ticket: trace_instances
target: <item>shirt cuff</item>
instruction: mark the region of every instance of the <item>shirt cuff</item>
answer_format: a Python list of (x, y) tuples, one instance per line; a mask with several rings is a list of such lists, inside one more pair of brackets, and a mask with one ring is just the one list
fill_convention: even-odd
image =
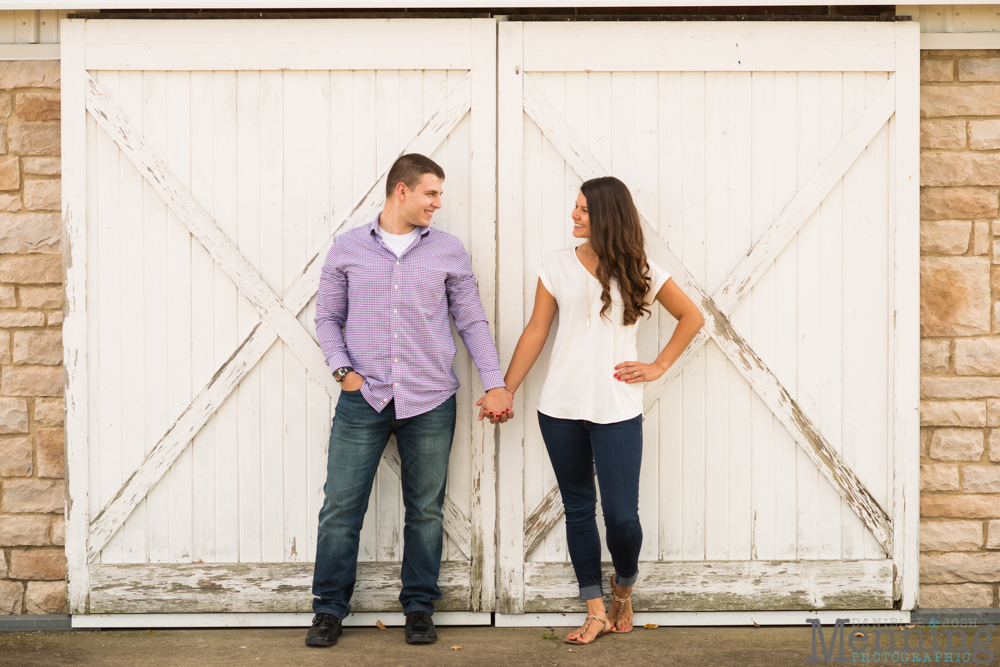
[(489, 371), (481, 374), (481, 378), (485, 392), (494, 388), (501, 387), (506, 387), (501, 371), (497, 370), (495, 371)]
[(338, 352), (339, 353), (334, 353), (328, 361), (328, 365), (331, 372), (343, 367), (354, 367), (349, 357), (346, 353)]

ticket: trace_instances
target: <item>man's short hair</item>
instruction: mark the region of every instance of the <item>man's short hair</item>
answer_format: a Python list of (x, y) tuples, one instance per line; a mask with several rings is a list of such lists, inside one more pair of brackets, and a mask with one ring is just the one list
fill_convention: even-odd
[(432, 173), (442, 180), (446, 177), (443, 170), (436, 162), (421, 154), (412, 153), (400, 156), (393, 164), (388, 173), (386, 184), (386, 198), (392, 197), (397, 184), (402, 182), (410, 189), (415, 188), (424, 174)]

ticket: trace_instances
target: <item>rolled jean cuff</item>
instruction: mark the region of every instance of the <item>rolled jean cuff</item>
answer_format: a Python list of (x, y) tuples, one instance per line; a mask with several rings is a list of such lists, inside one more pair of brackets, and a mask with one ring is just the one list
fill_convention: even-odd
[(603, 598), (603, 592), (601, 583), (594, 584), (590, 584), (585, 586), (580, 586), (580, 599), (585, 601), (590, 599)]
[(617, 573), (615, 575), (615, 584), (621, 587), (628, 587), (632, 586), (636, 582), (638, 573), (637, 572), (629, 577), (624, 577)]

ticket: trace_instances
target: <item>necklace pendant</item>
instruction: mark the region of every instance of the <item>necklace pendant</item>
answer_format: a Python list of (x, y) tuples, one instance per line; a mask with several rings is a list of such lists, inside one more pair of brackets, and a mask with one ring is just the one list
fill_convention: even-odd
[(590, 328), (591, 326), (591, 318), (589, 313), (588, 312), (587, 323), (587, 327)]

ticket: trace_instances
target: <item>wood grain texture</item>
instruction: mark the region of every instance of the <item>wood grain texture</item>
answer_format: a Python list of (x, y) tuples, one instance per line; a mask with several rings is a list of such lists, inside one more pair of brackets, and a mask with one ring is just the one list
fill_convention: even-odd
[(63, 327), (63, 352), (65, 379), (65, 416), (67, 469), (66, 540), (68, 611), (73, 614), (88, 613), (90, 582), (88, 551), (90, 518), (89, 423), (87, 280), (87, 144), (87, 128), (86, 93), (83, 80), (85, 23), (79, 20), (66, 21), (63, 35), (64, 55), (61, 64), (61, 97), (63, 130), (66, 134), (62, 144), (62, 207), (64, 250), (65, 316)]
[[(641, 562), (633, 596), (633, 607), (637, 612), (654, 611), (802, 610), (843, 609), (892, 609), (892, 563), (886, 559), (873, 560), (755, 561)], [(525, 563), (525, 612), (564, 611), (582, 606), (571, 563)], [(611, 563), (605, 563), (602, 569), (605, 582), (614, 570)]]
[[(561, 23), (527, 22), (524, 29), (524, 67), (527, 72), (558, 71), (655, 71), (690, 72), (788, 71), (790, 66), (796, 71), (892, 71), (895, 67), (895, 34), (891, 23), (803, 23), (790, 30), (780, 22), (748, 22), (723, 23), (705, 22), (567, 22)], [(568, 44), (587, 44), (586, 48), (567, 48)]]
[[(204, 23), (197, 21), (111, 20), (91, 21), (87, 39), (86, 68), (93, 70), (337, 70), (393, 70), (419, 62), (419, 68), (468, 70), (472, 65), (472, 51), (479, 46), (470, 41), (470, 20), (408, 20), (376, 21), (359, 19), (261, 20), (221, 20)], [(421, 43), (419, 61), (414, 61), (413, 43)]]
[(523, 527), (524, 553), (525, 559), (544, 539), (546, 534), (559, 520), (563, 514), (562, 500), (558, 485), (552, 487), (534, 509), (529, 516), (525, 518)]
[[(726, 315), (731, 314), (779, 254), (805, 223), (823, 200), (836, 185), (892, 114), (895, 107), (894, 78), (885, 84), (875, 101), (865, 109), (862, 115), (816, 168), (766, 231), (713, 295), (713, 300)], [(710, 337), (706, 330), (702, 330), (665, 374), (655, 381), (647, 384), (644, 389), (644, 412), (648, 412), (662, 393), (662, 388), (681, 375), (684, 369)]]
[(899, 79), (892, 141), (895, 154), (892, 176), (896, 189), (891, 205), (893, 269), (890, 291), (893, 308), (891, 399), (891, 439), (894, 456), (892, 491), (894, 497), (893, 524), (897, 534), (892, 555), (897, 577), (895, 595), (901, 602), (901, 610), (912, 610), (919, 602), (919, 451), (914, 445), (919, 437), (919, 372), (918, 368), (919, 344), (919, 43), (918, 25), (898, 24), (897, 29), (897, 75)]
[[(524, 325), (524, 310), (523, 245), (524, 239), (523, 212), (523, 117), (522, 22), (501, 22), (498, 26), (498, 139), (498, 244), (499, 256), (504, 258), (498, 272), (498, 342), (501, 367), (508, 367)], [(499, 512), (497, 519), (497, 568), (498, 572), (497, 611), (508, 614), (523, 614), (524, 518), (524, 459), (525, 401), (520, 390), (514, 395), (513, 416), (501, 429), (497, 470)]]
[[(667, 269), (678, 285), (698, 303), (706, 319), (705, 329), (767, 405), (792, 437), (867, 526), (886, 553), (892, 553), (892, 527), (889, 517), (856, 475), (829, 444), (768, 367), (758, 356), (686, 267), (644, 218), (643, 227), (649, 255)], [(553, 109), (528, 76), (524, 78), (524, 110), (580, 176), (585, 179), (606, 175), (607, 171)]]
[[(106, 503), (91, 527), (89, 552), (91, 560), (95, 557), (186, 448), (188, 444), (277, 340), (278, 334), (264, 322), (258, 322), (209, 381), (179, 415), (114, 497)], [(286, 310), (298, 314), (317, 291), (323, 261), (334, 236), (371, 220), (384, 203), (384, 179), (387, 174), (383, 173), (351, 211), (335, 227), (334, 233), (314, 255), (285, 291), (283, 302)], [(467, 113), (470, 107), (469, 86), (464, 83), (450, 96), (440, 110), (433, 115), (402, 152), (431, 153)], [(296, 321), (295, 325), (308, 336)]]
[[(143, 564), (92, 565), (91, 613), (225, 613), (311, 612), (313, 563), (226, 563), (221, 564)], [(397, 598), (401, 587), (398, 563), (362, 563), (358, 564), (356, 589), (351, 602), (353, 611), (371, 611), (402, 610)], [(470, 564), (465, 562), (442, 562), (438, 583), (443, 597), (434, 603), (437, 611), (465, 611), (470, 605)]]
[(332, 398), (340, 394), (328, 370), (318, 345), (295, 319), (295, 314), (290, 311), (199, 203), (163, 159), (159, 157), (140, 132), (136, 131), (129, 120), (109, 99), (94, 79), (87, 74), (85, 81), (87, 89), (88, 110), (124, 153), (140, 170), (150, 185), (158, 192), (172, 212), (182, 221), (233, 281), (262, 317), (279, 335), (315, 378), (325, 385)]
[[(497, 88), (496, 23), (491, 19), (471, 20), (473, 60), (470, 76), (470, 106), (475, 110), (471, 117), (469, 154), (471, 159), (469, 179), (471, 193), (470, 248), (471, 262), (478, 281), (483, 306), (494, 338), (498, 332), (497, 290), (498, 284), (497, 225)], [(484, 420), (472, 423), (471, 448), (471, 495), (469, 548), (462, 551), (472, 560), (471, 582), (471, 611), (476, 612), (494, 611), (496, 606), (496, 516), (497, 510), (496, 473), (497, 428)], [(465, 412), (470, 415), (476, 410), (471, 399), (472, 409)], [(470, 388), (482, 387), (473, 381)]]
[(747, 255), (728, 276), (713, 298), (720, 310), (728, 314), (736, 307), (763, 272), (794, 237), (829, 193), (889, 119), (895, 108), (895, 76), (884, 84), (873, 102), (866, 106), (861, 116), (797, 189), (793, 197)]

